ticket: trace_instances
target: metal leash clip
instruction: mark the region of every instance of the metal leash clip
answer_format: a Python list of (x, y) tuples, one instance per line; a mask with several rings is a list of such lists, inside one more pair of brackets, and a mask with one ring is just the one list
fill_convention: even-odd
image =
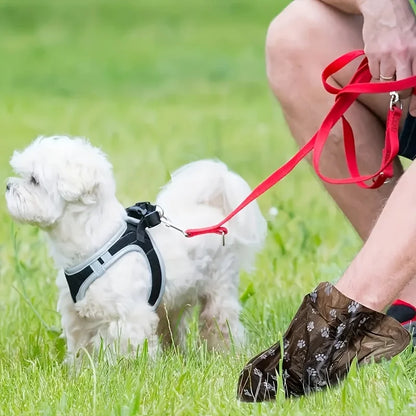
[(187, 233), (185, 231), (171, 223), (165, 215), (163, 209), (158, 205), (156, 205), (156, 208), (159, 213), (160, 219), (161, 221), (166, 227), (175, 229), (176, 230), (183, 234), (185, 237), (189, 237)]
[(402, 103), (400, 99), (400, 97), (397, 91), (393, 91), (391, 92), (390, 93), (390, 109), (391, 111), (394, 107), (399, 106), (401, 110), (402, 108)]
[[(163, 223), (166, 227), (171, 228), (178, 231), (179, 232), (184, 236), (188, 238), (192, 236), (193, 235), (190, 235), (184, 230), (180, 228), (175, 225), (164, 215), (164, 211), (163, 210), (160, 206), (156, 205), (156, 209), (159, 214), (161, 223)], [(217, 234), (220, 234), (222, 238), (222, 245), (225, 246), (225, 237), (226, 233), (222, 229), (219, 233), (218, 231)]]
[(171, 223), (166, 217), (161, 217), (161, 221), (166, 227), (175, 229), (176, 230), (183, 234), (185, 237), (189, 237), (189, 236), (185, 231)]
[(225, 237), (226, 233), (223, 231), (221, 231), (222, 241), (222, 246), (225, 246)]

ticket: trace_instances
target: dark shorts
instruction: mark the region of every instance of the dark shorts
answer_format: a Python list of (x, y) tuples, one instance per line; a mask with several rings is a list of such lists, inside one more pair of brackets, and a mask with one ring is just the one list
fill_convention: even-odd
[(407, 158), (413, 160), (416, 158), (416, 118), (408, 114), (408, 115), (405, 121), (403, 129), (400, 134), (399, 141), (399, 155)]

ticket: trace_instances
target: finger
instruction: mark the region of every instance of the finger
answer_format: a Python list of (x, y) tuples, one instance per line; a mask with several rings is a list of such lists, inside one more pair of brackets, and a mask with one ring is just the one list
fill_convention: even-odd
[(384, 53), (382, 53), (379, 57), (379, 79), (382, 81), (390, 81), (394, 80), (395, 75), (396, 71), (396, 63), (395, 61), (390, 54)]
[(373, 79), (378, 80), (380, 79), (380, 62), (377, 58), (373, 58), (370, 54), (367, 54), (368, 64), (370, 72), (373, 78)]
[[(402, 64), (398, 63), (397, 65), (396, 78), (398, 80), (404, 79), (409, 77), (412, 76), (412, 66), (410, 62), (407, 62)], [(406, 90), (400, 91), (400, 96), (402, 99), (410, 96), (412, 92), (410, 88)]]
[(398, 80), (407, 78), (411, 76), (412, 74), (412, 66), (411, 62), (407, 62), (403, 63), (397, 63), (396, 68), (396, 79)]
[(396, 67), (393, 62), (389, 62), (383, 61), (380, 63), (379, 72), (379, 77), (381, 81), (391, 81), (395, 79), (396, 79)]

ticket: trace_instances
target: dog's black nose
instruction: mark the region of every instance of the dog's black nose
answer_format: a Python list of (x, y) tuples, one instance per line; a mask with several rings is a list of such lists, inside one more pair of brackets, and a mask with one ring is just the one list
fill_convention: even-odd
[(6, 185), (6, 189), (8, 192), (11, 188), (11, 185), (12, 184), (8, 183)]

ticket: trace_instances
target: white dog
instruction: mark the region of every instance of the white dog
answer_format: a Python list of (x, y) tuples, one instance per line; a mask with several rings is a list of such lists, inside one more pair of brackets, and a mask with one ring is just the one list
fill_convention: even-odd
[[(230, 344), (231, 340), (238, 344), (243, 341), (244, 331), (239, 319), (238, 283), (240, 270), (253, 268), (255, 254), (262, 245), (266, 231), (265, 221), (256, 203), (252, 203), (226, 224), (229, 231), (223, 247), (221, 236), (211, 234), (187, 238), (173, 227), (167, 227), (163, 223), (144, 229), (143, 220), (128, 217), (126, 211), (116, 198), (112, 167), (104, 154), (84, 139), (56, 136), (38, 138), (22, 152), (15, 152), (10, 163), (20, 178), (9, 178), (6, 193), (7, 206), (13, 218), (19, 222), (37, 225), (44, 230), (49, 238), (52, 256), (60, 270), (57, 279), (59, 291), (58, 310), (62, 317), (63, 334), (67, 341), (68, 359), (73, 359), (81, 348), (93, 353), (102, 348), (112, 354), (130, 354), (147, 340), (150, 354), (154, 354), (161, 338), (165, 342), (183, 342), (186, 331), (186, 314), (192, 306), (200, 304), (200, 335), (206, 339), (210, 348), (222, 348)], [(181, 229), (196, 228), (217, 223), (246, 197), (250, 191), (246, 182), (219, 162), (203, 160), (184, 166), (172, 175), (172, 179), (161, 191), (156, 202), (158, 211), (150, 210), (150, 218), (158, 219), (161, 209), (172, 225)], [(147, 249), (131, 244), (121, 249), (116, 260), (110, 249), (126, 231), (126, 227), (133, 229), (132, 235), (153, 242), (152, 259), (146, 256)], [(133, 193), (138, 183), (131, 184)]]

